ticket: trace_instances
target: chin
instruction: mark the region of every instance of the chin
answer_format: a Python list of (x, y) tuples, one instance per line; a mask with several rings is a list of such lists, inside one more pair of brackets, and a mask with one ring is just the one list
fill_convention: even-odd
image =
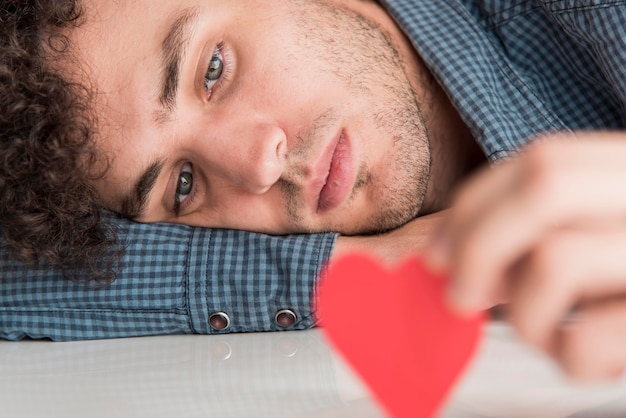
[(361, 220), (357, 220), (352, 216), (350, 218), (350, 222), (340, 223), (335, 222), (331, 227), (326, 230), (328, 232), (333, 232), (348, 236), (361, 235), (372, 235), (387, 232), (403, 225), (413, 217), (399, 219), (397, 218), (390, 218), (382, 214), (373, 214)]

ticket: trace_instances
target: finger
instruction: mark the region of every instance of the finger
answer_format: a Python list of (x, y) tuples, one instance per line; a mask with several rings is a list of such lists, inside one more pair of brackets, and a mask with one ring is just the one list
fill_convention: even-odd
[[(594, 219), (615, 216), (626, 212), (626, 189), (621, 184), (605, 180), (619, 177), (626, 182), (626, 169), (610, 157), (608, 165), (600, 159), (598, 153), (590, 152), (588, 144), (562, 147), (562, 143), (551, 143), (526, 154), (523, 160), (518, 161), (522, 175), (514, 178), (510, 191), (472, 218), (463, 215), (463, 206), (456, 206), (450, 225), (448, 240), (451, 244), (450, 256), (454, 263), (453, 274), (452, 305), (461, 311), (472, 311), (485, 304), (485, 298), (508, 269), (554, 228), (586, 222)], [(621, 143), (616, 147), (608, 147), (606, 142), (603, 147), (604, 153), (621, 152), (626, 159), (626, 145)], [(597, 158), (590, 164), (581, 162), (584, 158), (579, 154), (591, 154)], [(562, 158), (570, 158), (565, 163)]]
[(570, 377), (580, 380), (612, 380), (622, 376), (626, 365), (626, 298), (622, 297), (599, 302), (583, 308), (577, 318), (560, 327), (555, 337), (556, 343), (552, 354)]
[(472, 176), (454, 198), (453, 209), (447, 219), (433, 234), (426, 251), (426, 255), (432, 267), (440, 270), (449, 268), (451, 262), (450, 251), (451, 245), (450, 241), (465, 224), (472, 224), (471, 220), (475, 218), (500, 199), (510, 190), (510, 184), (514, 183), (516, 178), (520, 176), (520, 169), (514, 160), (496, 166), (483, 169)]
[(549, 350), (553, 341), (554, 332), (575, 306), (588, 301), (626, 293), (626, 264), (623, 259), (626, 252), (626, 225), (622, 223), (612, 229), (608, 228), (558, 231), (531, 252), (518, 266), (513, 277), (508, 279), (510, 300), (509, 314), (512, 323), (523, 338), (540, 347)]

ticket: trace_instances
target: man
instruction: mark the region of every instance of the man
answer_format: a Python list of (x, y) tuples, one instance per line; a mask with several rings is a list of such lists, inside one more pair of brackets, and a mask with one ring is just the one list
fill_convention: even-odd
[[(341, 7), (332, 4), (280, 2), (268, 8), (265, 2), (242, 3), (238, 6), (200, 1), (151, 3), (152, 13), (140, 13), (146, 3), (128, 2), (119, 5), (87, 3), (85, 24), (68, 34), (79, 61), (89, 63), (89, 75), (97, 91), (106, 92), (93, 100), (100, 124), (97, 142), (103, 153), (110, 155), (107, 174), (94, 183), (106, 207), (135, 220), (238, 229), (276, 234), (333, 231), (348, 233), (378, 232), (399, 226), (419, 213), (441, 208), (441, 196), (477, 161), (478, 149), (469, 132), (398, 29), (385, 12), (373, 3), (347, 2)], [(429, 181), (438, 187), (426, 188)], [(356, 8), (361, 15), (344, 7)]]
[[(113, 4), (86, 1), (76, 27), (58, 29), (58, 33), (71, 47), (54, 49), (53, 68), (70, 82), (87, 86), (89, 108), (95, 116), (94, 155), (88, 182), (103, 207), (143, 222), (166, 222), (276, 234), (334, 232), (353, 234), (384, 231), (403, 225), (417, 215), (441, 210), (447, 204), (451, 189), (486, 155), (492, 162), (512, 153), (540, 133), (586, 128), (625, 128), (621, 88), (609, 74), (613, 66), (595, 56), (571, 32), (582, 28), (567, 18), (587, 12), (598, 19), (616, 18), (620, 7), (599, 7), (569, 11), (552, 2), (531, 2), (508, 8), (506, 2), (480, 6), (473, 3), (388, 1), (384, 2), (336, 1), (289, 1), (224, 3), (207, 1), (117, 2)], [(10, 280), (5, 288), (12, 296), (12, 307), (29, 305), (30, 319), (12, 310), (12, 322), (2, 330), (5, 337), (88, 338), (178, 332), (249, 331), (311, 326), (310, 297), (314, 282), (333, 245), (335, 235), (275, 237), (232, 231), (121, 223), (118, 232), (129, 244), (117, 281), (106, 291), (76, 290), (73, 284), (61, 282), (43, 304), (55, 303), (56, 325), (41, 325), (35, 312), (41, 302), (27, 301), (28, 295), (44, 293), (41, 280), (29, 282)], [(399, 236), (409, 240), (406, 248), (417, 248), (415, 231), (430, 225), (419, 220), (381, 237), (338, 237), (334, 255), (351, 248), (380, 246), (383, 253), (403, 246)], [(20, 274), (25, 273), (6, 258), (6, 265)], [(608, 57), (614, 52), (611, 45), (601, 52)], [(166, 296), (158, 302), (144, 295)], [(604, 63), (608, 70), (595, 71)]]

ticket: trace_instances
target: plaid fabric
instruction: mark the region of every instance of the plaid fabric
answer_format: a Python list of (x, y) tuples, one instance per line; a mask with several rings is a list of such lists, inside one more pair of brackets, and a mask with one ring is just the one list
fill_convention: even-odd
[(313, 326), (311, 299), (316, 279), (334, 244), (335, 234), (323, 234), (277, 237), (238, 231), (206, 229), (164, 224), (150, 225), (111, 219), (116, 223), (119, 234), (128, 244), (118, 278), (112, 285), (104, 289), (93, 289), (63, 279), (59, 273), (44, 266), (27, 269), (12, 259), (6, 251), (0, 251), (0, 267), (2, 272), (0, 286), (0, 339), (18, 340), (25, 337), (64, 340), (108, 338), (183, 333), (219, 333), (210, 327), (208, 319), (212, 312), (226, 312), (233, 323), (227, 332), (280, 330), (274, 323), (275, 313), (282, 309), (293, 309), (299, 320), (291, 329), (305, 329)]
[[(231, 332), (278, 330), (273, 321), (275, 312), (288, 307), (297, 313), (299, 320), (294, 330), (314, 326), (311, 307), (316, 279), (334, 244), (334, 234), (275, 237), (236, 231), (202, 229), (170, 225), (144, 225), (123, 221), (115, 221), (128, 246), (118, 280), (107, 289), (94, 290), (63, 280), (58, 273), (44, 267), (27, 269), (12, 260), (6, 252), (0, 251), (0, 338), (17, 340), (26, 337), (60, 340), (103, 338), (179, 333), (215, 333), (207, 323), (211, 312), (225, 311), (232, 320)], [(626, 1), (592, 0), (431, 0), (380, 0), (405, 31), (428, 66), (438, 79), (491, 160), (502, 158), (517, 150), (540, 132), (598, 128), (624, 129), (626, 121)]]
[(518, 150), (539, 133), (594, 128), (623, 129), (626, 125), (626, 1), (619, 0), (380, 0), (404, 29), (415, 47), (442, 85), (490, 159), (496, 160)]

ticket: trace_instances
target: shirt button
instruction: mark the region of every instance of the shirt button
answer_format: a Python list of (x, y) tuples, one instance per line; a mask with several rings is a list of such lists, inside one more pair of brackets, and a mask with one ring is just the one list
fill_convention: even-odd
[(284, 309), (277, 312), (274, 318), (275, 324), (282, 328), (287, 328), (293, 326), (297, 320), (297, 316), (292, 310)]
[(229, 317), (226, 313), (222, 312), (214, 312), (209, 317), (209, 323), (212, 328), (218, 331), (223, 331), (230, 327), (231, 322)]

